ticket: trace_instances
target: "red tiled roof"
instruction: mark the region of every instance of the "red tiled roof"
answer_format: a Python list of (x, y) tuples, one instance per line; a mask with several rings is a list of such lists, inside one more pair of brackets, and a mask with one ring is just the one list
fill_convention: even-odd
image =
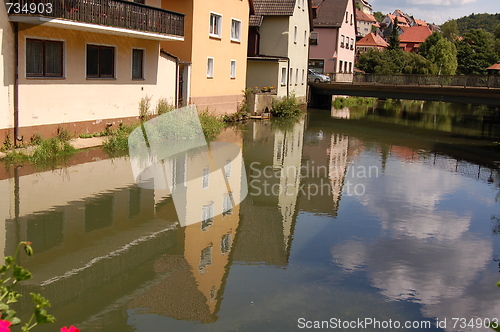
[(400, 25), (409, 26), (409, 25), (406, 18), (404, 17), (399, 17), (391, 14), (387, 14), (393, 23), (396, 18), (398, 19), (398, 25)]
[(414, 19), (416, 24), (420, 26), (427, 26), (427, 22), (423, 20), (418, 19)]
[(373, 15), (367, 14), (363, 12), (358, 9), (356, 9), (355, 16), (356, 14), (356, 18), (358, 21), (375, 22), (373, 23), (377, 22), (377, 21)]
[(488, 70), (500, 70), (500, 63), (495, 63), (497, 64), (494, 64), (491, 66), (486, 69)]
[(401, 43), (406, 43), (410, 42), (417, 43), (423, 43), (426, 39), (428, 36), (432, 34), (431, 30), (426, 26), (414, 26), (407, 29), (401, 34), (399, 38)]
[(370, 33), (358, 41), (356, 42), (356, 46), (374, 46), (387, 47), (390, 45), (381, 37), (373, 33)]

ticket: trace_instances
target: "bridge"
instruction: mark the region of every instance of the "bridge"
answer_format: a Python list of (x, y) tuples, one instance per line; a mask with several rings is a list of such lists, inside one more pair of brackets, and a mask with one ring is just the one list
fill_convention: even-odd
[(471, 76), (459, 75), (388, 75), (366, 74), (357, 74), (352, 76), (352, 82), (309, 83), (310, 90), (309, 107), (319, 107), (331, 104), (332, 95), (339, 95), (399, 99), (421, 100), (476, 104), (500, 107), (500, 76), (484, 75)]

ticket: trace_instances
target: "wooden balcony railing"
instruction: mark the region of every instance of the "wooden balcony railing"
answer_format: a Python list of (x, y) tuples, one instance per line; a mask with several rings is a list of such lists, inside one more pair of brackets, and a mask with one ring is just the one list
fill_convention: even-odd
[(9, 15), (38, 16), (52, 18), (65, 19), (74, 21), (135, 30), (179, 36), (184, 36), (184, 14), (182, 14), (158, 8), (122, 0), (18, 0), (11, 2), (20, 4), (10, 8)]

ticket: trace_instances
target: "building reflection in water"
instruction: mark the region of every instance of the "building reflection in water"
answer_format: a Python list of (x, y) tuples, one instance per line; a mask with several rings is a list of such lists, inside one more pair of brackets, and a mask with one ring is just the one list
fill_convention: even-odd
[[(135, 184), (128, 158), (107, 159), (98, 152), (89, 152), (87, 160), (60, 170), (35, 173), (4, 175), (0, 182), (3, 195), (1, 220), (5, 220), (4, 234), (0, 239), (4, 242), (5, 254), (12, 254), (18, 242), (24, 240), (32, 241), (35, 253), (33, 258), (22, 257), (21, 264), (33, 273), (34, 278), (24, 283), (22, 291), (27, 301), (31, 291), (43, 293), (52, 303), (51, 311), (62, 325), (76, 325), (81, 328), (94, 331), (102, 329), (117, 331), (129, 331), (126, 308), (141, 308), (142, 313), (151, 313), (181, 319), (206, 322), (215, 321), (223, 291), (224, 281), (228, 274), (230, 258), (239, 221), (239, 205), (233, 205), (244, 191), (242, 173), (244, 169), (241, 154), (236, 158), (224, 153), (235, 154), (224, 149), (213, 149), (213, 157), (224, 162), (219, 176), (206, 177), (205, 166), (199, 162), (200, 156), (194, 153), (176, 161), (170, 169), (172, 177), (180, 179), (198, 171), (198, 176), (192, 176), (198, 183), (183, 186), (182, 180), (175, 182), (185, 204), (181, 212), (198, 220), (181, 227), (177, 215), (180, 205), (165, 191), (139, 188)], [(221, 139), (242, 146), (241, 133), (228, 129)], [(217, 196), (215, 188), (227, 188), (227, 182), (231, 190), (226, 194), (235, 195), (235, 199), (223, 194)], [(42, 326), (40, 330), (52, 330), (54, 326)], [(204, 189), (213, 195), (199, 195)]]
[(298, 190), (300, 186), (300, 172), (303, 146), (304, 124), (304, 118), (295, 122), (276, 128), (276, 123), (266, 121), (249, 123), (244, 138), (243, 154), (245, 159), (249, 185), (249, 195), (241, 204), (241, 219), (235, 247), (234, 260), (250, 264), (265, 264), (279, 266), (287, 266), (297, 207)]

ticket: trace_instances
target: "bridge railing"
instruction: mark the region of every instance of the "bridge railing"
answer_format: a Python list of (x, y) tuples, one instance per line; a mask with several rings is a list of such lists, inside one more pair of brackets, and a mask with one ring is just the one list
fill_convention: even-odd
[(395, 75), (369, 74), (355, 74), (352, 81), (354, 83), (363, 83), (384, 84), (395, 85), (438, 86), (442, 87), (447, 86), (473, 87), (500, 88), (500, 76), (486, 75), (418, 75), (412, 74), (407, 75), (403, 74)]

